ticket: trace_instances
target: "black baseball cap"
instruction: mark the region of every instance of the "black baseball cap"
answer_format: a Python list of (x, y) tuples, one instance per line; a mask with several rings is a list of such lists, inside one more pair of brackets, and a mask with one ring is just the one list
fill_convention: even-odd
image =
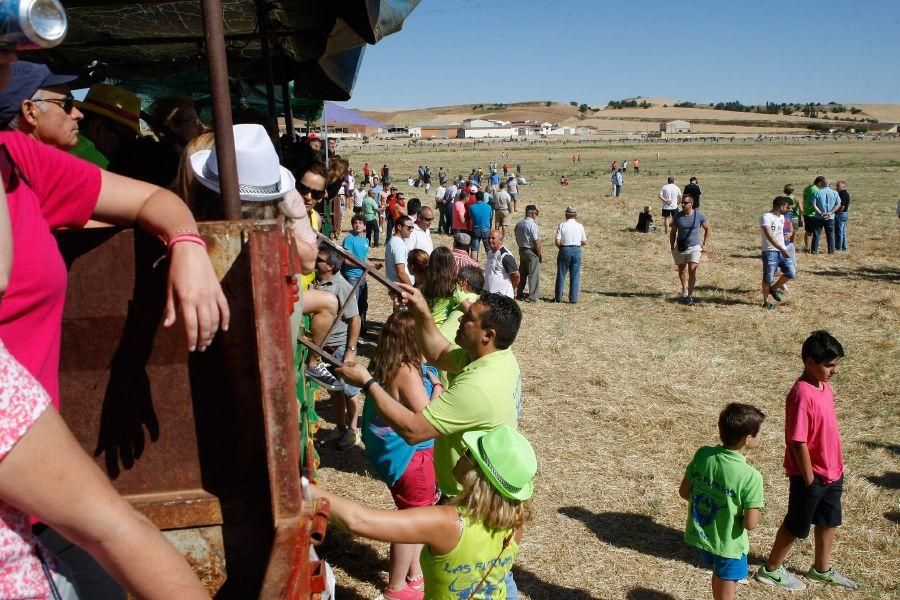
[(18, 61), (10, 65), (11, 72), (9, 82), (0, 94), (0, 125), (6, 125), (18, 114), (22, 101), (33, 98), (37, 90), (69, 83), (78, 77), (74, 75), (62, 75), (53, 73), (46, 65), (24, 61)]

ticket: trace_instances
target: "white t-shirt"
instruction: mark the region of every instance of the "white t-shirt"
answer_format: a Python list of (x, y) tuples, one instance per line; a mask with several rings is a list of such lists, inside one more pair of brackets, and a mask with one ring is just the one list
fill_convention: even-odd
[(778, 246), (772, 244), (762, 229), (766, 229), (771, 233), (772, 237), (782, 247), (784, 247), (784, 216), (767, 212), (761, 216), (759, 221), (761, 240), (761, 251), (773, 250), (780, 251)]
[(676, 184), (672, 183), (673, 184), (667, 184), (662, 187), (659, 194), (664, 198), (662, 209), (667, 210), (677, 210), (680, 199), (681, 201), (682, 194), (681, 189)]
[(368, 193), (365, 189), (361, 190), (358, 189), (353, 191), (354, 199), (354, 208), (362, 208), (365, 199), (368, 195)]
[(405, 239), (406, 246), (409, 252), (415, 249), (421, 249), (430, 255), (433, 251), (433, 241), (431, 237), (431, 232), (421, 229), (415, 221), (413, 223), (413, 229), (409, 237)]
[(558, 226), (555, 239), (563, 246), (580, 246), (587, 241), (585, 231), (583, 225), (574, 219), (568, 219)]
[(410, 281), (414, 283), (414, 278), (408, 269), (408, 250), (404, 239), (397, 235), (393, 235), (387, 245), (385, 253), (385, 269), (387, 278), (392, 282), (397, 282), (398, 278), (396, 265), (401, 264), (406, 265), (407, 273), (409, 277)]
[(442, 203), (444, 198), (445, 193), (447, 188), (443, 186), (439, 186), (436, 190), (435, 195), (435, 201), (436, 205)]

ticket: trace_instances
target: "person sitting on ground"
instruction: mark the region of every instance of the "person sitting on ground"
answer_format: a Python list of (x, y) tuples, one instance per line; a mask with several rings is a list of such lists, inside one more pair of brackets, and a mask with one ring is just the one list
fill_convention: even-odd
[(636, 232), (648, 233), (657, 229), (652, 225), (653, 221), (653, 217), (651, 213), (651, 206), (644, 206), (643, 212), (639, 213), (638, 221), (636, 227)]
[[(371, 401), (365, 401), (363, 410), (361, 431), (367, 457), (375, 472), (388, 486), (396, 506), (400, 510), (431, 506), (437, 503), (440, 496), (434, 472), (434, 440), (428, 440), (412, 445), (408, 444), (385, 423)], [(406, 310), (388, 315), (380, 334), (376, 351), (371, 364), (373, 376), (384, 382), (384, 388), (393, 398), (412, 411), (419, 412), (444, 391), (435, 368), (425, 365), (416, 343), (414, 316)], [(422, 572), (419, 560), (422, 548), (419, 544), (395, 544), (391, 545), (388, 587), (382, 593), (387, 600), (405, 600), (413, 595), (420, 597), (423, 589)]]
[(566, 176), (561, 176), (560, 179), (560, 185), (564, 187), (566, 187), (569, 185), (569, 181)]
[(424, 597), (482, 599), (507, 597), (511, 571), (522, 538), (524, 526), (532, 517), (531, 500), (537, 464), (533, 449), (524, 437), (509, 426), (502, 426), (488, 431), (469, 431), (462, 436), (465, 451), (453, 465), (453, 474), (461, 484), (460, 493), (447, 505), (419, 508), (403, 512), (371, 509), (311, 485), (313, 498), (327, 498), (331, 506), (330, 518), (339, 527), (354, 534), (387, 542), (425, 544), (420, 558), (424, 580)]
[(719, 415), (718, 427), (721, 446), (704, 446), (697, 451), (687, 468), (679, 489), (679, 495), (690, 502), (684, 540), (698, 550), (701, 562), (712, 568), (712, 591), (714, 600), (734, 600), (738, 581), (746, 579), (748, 575), (749, 531), (757, 528), (764, 503), (763, 482), (761, 473), (748, 464), (744, 455), (746, 451), (759, 447), (761, 427), (766, 414), (750, 404), (729, 403)]

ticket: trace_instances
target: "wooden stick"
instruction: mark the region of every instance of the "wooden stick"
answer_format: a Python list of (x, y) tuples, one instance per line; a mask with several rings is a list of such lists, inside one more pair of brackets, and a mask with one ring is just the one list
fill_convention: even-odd
[(306, 338), (300, 337), (298, 341), (322, 358), (339, 368), (342, 368), (348, 366), (344, 362)]

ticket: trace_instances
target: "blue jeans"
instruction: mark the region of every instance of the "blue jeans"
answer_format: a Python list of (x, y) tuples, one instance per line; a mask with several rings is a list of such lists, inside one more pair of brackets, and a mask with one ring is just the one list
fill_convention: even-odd
[(834, 253), (835, 245), (835, 219), (816, 219), (816, 226), (813, 231), (811, 247), (811, 252), (817, 255), (819, 248), (819, 243), (823, 228), (825, 231), (826, 241), (829, 254)]
[[(365, 221), (366, 231), (366, 237), (371, 247), (372, 246), (379, 246), (379, 241), (380, 231), (378, 218), (377, 216), (370, 221)], [(374, 245), (373, 242), (373, 236), (374, 238)]]
[(789, 257), (787, 258), (783, 257), (779, 251), (775, 250), (767, 250), (762, 252), (763, 274), (763, 281), (771, 286), (776, 280), (776, 273), (780, 270), (783, 275), (790, 279), (795, 278), (796, 272), (793, 259)]
[[(361, 333), (366, 330), (366, 320), (368, 305), (368, 297), (367, 280), (364, 279), (357, 290), (357, 298), (358, 310), (361, 321)], [(359, 277), (354, 277), (351, 275), (344, 275), (345, 278), (350, 285), (354, 285), (359, 279)]]
[(835, 217), (835, 244), (836, 250), (843, 251), (847, 251), (847, 237), (846, 230), (849, 213), (845, 212), (840, 212)]
[(471, 238), (470, 251), (474, 252), (478, 255), (480, 246), (482, 245), (487, 253), (491, 250), (488, 243), (490, 232), (490, 227), (477, 227), (477, 226), (473, 228)]
[(570, 276), (569, 284), (569, 301), (575, 304), (578, 300), (580, 284), (580, 268), (581, 264), (582, 250), (580, 246), (562, 246), (559, 250), (557, 261), (557, 272), (555, 284), (555, 301), (562, 302), (563, 290), (567, 274)]

